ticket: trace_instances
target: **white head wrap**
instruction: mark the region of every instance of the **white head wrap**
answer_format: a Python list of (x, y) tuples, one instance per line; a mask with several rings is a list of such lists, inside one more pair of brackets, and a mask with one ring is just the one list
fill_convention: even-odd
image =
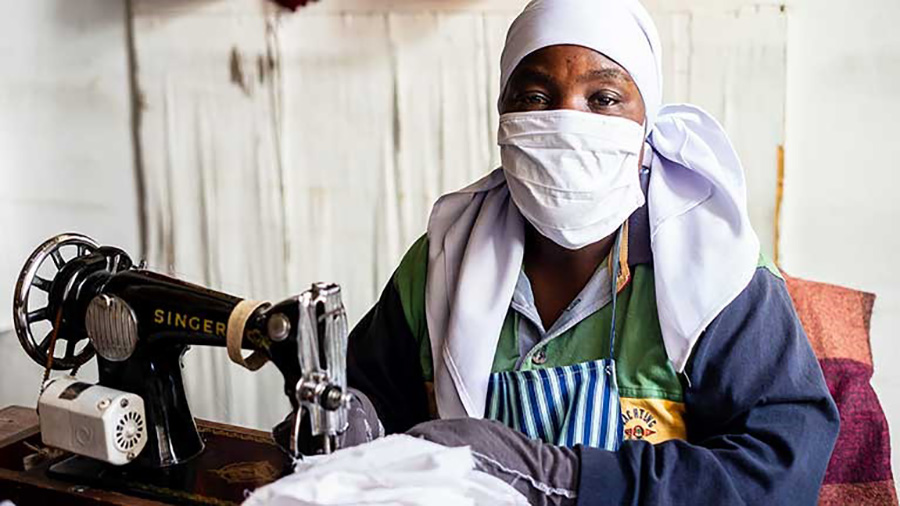
[[(644, 101), (649, 132), (643, 162), (651, 171), (647, 200), (659, 321), (668, 357), (679, 372), (683, 370), (693, 348), (706, 326), (746, 288), (758, 264), (759, 242), (748, 220), (743, 169), (723, 129), (711, 116), (693, 105), (661, 106), (662, 86), (660, 45), (657, 31), (647, 11), (635, 0), (533, 0), (511, 26), (501, 60), (501, 91), (505, 87), (518, 62), (536, 50), (553, 45), (578, 45), (598, 51), (622, 66), (632, 76)], [(524, 221), (510, 198), (501, 168), (464, 190), (446, 195), (435, 204), (428, 227), (429, 261), (426, 289), (426, 315), (434, 363), (436, 399), (441, 417), (483, 416), (488, 381), (499, 336), (522, 263), (524, 248)]]
[(514, 70), (525, 57), (537, 50), (554, 45), (576, 45), (595, 50), (616, 62), (628, 72), (640, 91), (644, 102), (648, 124), (653, 125), (662, 100), (662, 76), (660, 43), (656, 29), (648, 12), (636, 0), (547, 0), (543, 1), (532, 1), (514, 21), (508, 32), (505, 46), (501, 56), (501, 76), (500, 83), (501, 97)]

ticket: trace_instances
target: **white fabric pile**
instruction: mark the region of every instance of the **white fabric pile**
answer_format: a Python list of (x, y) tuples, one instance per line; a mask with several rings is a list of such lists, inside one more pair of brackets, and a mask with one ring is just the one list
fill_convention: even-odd
[(527, 500), (507, 483), (475, 469), (475, 462), (469, 447), (451, 448), (407, 435), (393, 435), (362, 445), (337, 451), (330, 455), (309, 457), (298, 463), (293, 474), (258, 489), (244, 502), (243, 506), (400, 505), (406, 506), (445, 505), (476, 506), (527, 505)]

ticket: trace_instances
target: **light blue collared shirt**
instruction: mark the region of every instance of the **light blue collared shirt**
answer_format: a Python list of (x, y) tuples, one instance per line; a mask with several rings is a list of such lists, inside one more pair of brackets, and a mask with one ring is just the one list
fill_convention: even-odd
[[(517, 330), (517, 340), (519, 355), (516, 365), (517, 369), (521, 367), (524, 361), (535, 348), (543, 347), (546, 343), (563, 334), (610, 302), (612, 297), (611, 288), (611, 281), (606, 260), (604, 261), (578, 295), (568, 306), (551, 326), (545, 330), (537, 309), (531, 285), (523, 267), (520, 271), (510, 307), (521, 316)], [(532, 358), (536, 364), (540, 363), (540, 350)]]

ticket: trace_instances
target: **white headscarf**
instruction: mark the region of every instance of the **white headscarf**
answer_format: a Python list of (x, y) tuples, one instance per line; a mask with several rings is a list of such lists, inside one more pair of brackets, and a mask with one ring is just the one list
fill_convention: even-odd
[(660, 42), (655, 26), (647, 11), (635, 0), (549, 0), (530, 2), (511, 25), (501, 57), (501, 76), (500, 83), (501, 97), (514, 70), (523, 59), (537, 50), (554, 45), (576, 45), (595, 50), (616, 62), (628, 72), (640, 91), (644, 102), (649, 125), (653, 125), (662, 100), (662, 76)]
[[(511, 25), (501, 60), (501, 91), (505, 88), (514, 69), (529, 53), (553, 45), (578, 45), (598, 51), (628, 71), (644, 99), (649, 134), (643, 164), (651, 168), (648, 203), (658, 313), (666, 351), (676, 370), (682, 371), (699, 336), (710, 322), (747, 287), (758, 263), (759, 241), (748, 220), (743, 169), (723, 129), (711, 116), (693, 105), (660, 106), (662, 85), (660, 44), (657, 31), (647, 11), (635, 0), (533, 0)], [(426, 315), (434, 363), (436, 400), (441, 417), (483, 416), (488, 381), (499, 336), (512, 296), (524, 253), (524, 221), (510, 198), (501, 168), (464, 190), (443, 196), (434, 206), (428, 227), (429, 261), (426, 288)]]

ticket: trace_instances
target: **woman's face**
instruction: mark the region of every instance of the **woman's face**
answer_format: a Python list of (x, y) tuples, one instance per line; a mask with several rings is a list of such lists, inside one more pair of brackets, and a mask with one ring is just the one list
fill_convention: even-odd
[(501, 105), (500, 113), (565, 109), (629, 118), (639, 124), (644, 124), (645, 108), (639, 90), (627, 72), (615, 62), (592, 49), (571, 45), (554, 45), (533, 52), (519, 63), (508, 82)]

